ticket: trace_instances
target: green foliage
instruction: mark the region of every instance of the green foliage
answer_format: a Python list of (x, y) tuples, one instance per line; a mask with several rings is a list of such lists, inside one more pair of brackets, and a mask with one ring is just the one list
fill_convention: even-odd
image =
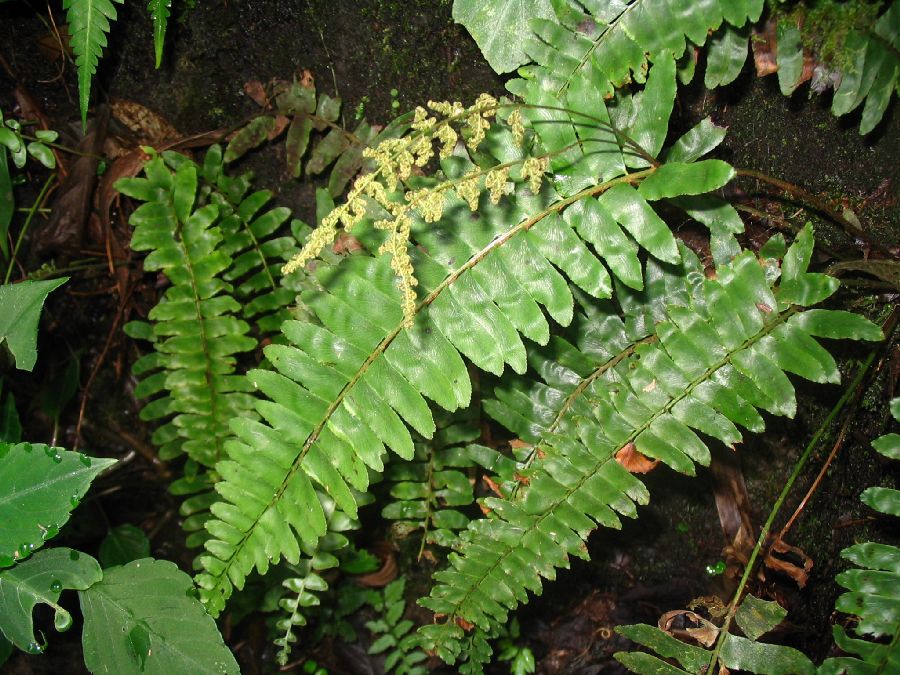
[(84, 454), (38, 444), (21, 443), (17, 444), (0, 443), (0, 462), (4, 468), (0, 476), (0, 568), (9, 567), (26, 558), (56, 535), (69, 518), (71, 512), (80, 502), (95, 477), (105, 469), (115, 463), (114, 459), (88, 457)]
[(718, 267), (716, 279), (705, 279), (697, 259), (682, 250), (682, 266), (648, 265), (644, 291), (639, 294), (620, 288), (616, 305), (590, 309), (575, 326), (576, 341), (556, 340), (531, 358), (541, 380), (509, 379), (495, 390), (496, 401), (485, 402), (485, 411), (541, 453), (530, 472), (528, 489), (514, 499), (484, 499), (492, 517), (473, 522), (460, 539), (449, 570), (434, 574), (438, 584), (422, 603), (448, 620), (422, 629), (445, 660), (456, 658), (461, 631), (456, 621), (460, 618), (485, 629), (506, 619), (508, 612), (541, 588), (541, 578), (554, 579), (556, 567), (567, 567), (569, 555), (587, 557), (584, 539), (598, 525), (619, 527), (618, 514), (636, 516), (636, 504), (646, 503), (649, 495), (641, 482), (616, 462), (616, 454), (627, 446), (692, 476), (695, 463), (707, 465), (710, 457), (707, 443), (695, 431), (730, 445), (741, 440), (738, 424), (754, 432), (764, 428), (757, 407), (776, 415), (793, 416), (796, 408), (794, 390), (784, 371), (818, 382), (836, 382), (839, 378), (834, 361), (813, 337), (880, 339), (880, 330), (863, 318), (831, 310), (800, 311), (800, 305), (823, 300), (836, 290), (834, 280), (806, 272), (813, 241), (809, 226), (786, 253), (777, 279), (778, 265), (765, 267), (749, 251)]
[(368, 650), (370, 654), (386, 654), (384, 669), (386, 673), (395, 673), (399, 675), (422, 675), (428, 671), (422, 663), (428, 656), (419, 648), (417, 635), (412, 631), (415, 624), (411, 620), (403, 618), (406, 610), (406, 602), (404, 598), (405, 586), (405, 579), (400, 577), (385, 587), (383, 594), (375, 608), (381, 614), (380, 618), (366, 622), (366, 626), (373, 634), (375, 638)]
[[(747, 58), (751, 27), (761, 16), (764, 0), (685, 2), (678, 0), (618, 0), (606, 3), (580, 3), (568, 0), (552, 3), (552, 10), (544, 0), (521, 3), (501, 0), (473, 3), (463, 0), (454, 0), (454, 18), (472, 33), (492, 67), (501, 74), (528, 63), (520, 72), (526, 80), (538, 81), (542, 89), (562, 96), (590, 71), (598, 71), (615, 87), (644, 80), (648, 62), (654, 64), (668, 53), (677, 60), (693, 45), (703, 48), (709, 38), (705, 83), (707, 89), (728, 84), (737, 78)], [(870, 133), (883, 116), (900, 76), (900, 5), (893, 1), (882, 4), (887, 10), (875, 21), (843, 31), (842, 62), (825, 64), (838, 72), (840, 81), (832, 102), (833, 115), (842, 116), (865, 102), (859, 133)], [(805, 32), (823, 32), (828, 40), (839, 30), (832, 15), (844, 15), (847, 3), (819, 3), (826, 6), (805, 21), (791, 16), (780, 20), (777, 29), (777, 60), (780, 89), (789, 96), (801, 82), (805, 52), (809, 50)], [(514, 11), (516, 19), (507, 23), (515, 39), (497, 40), (505, 35), (494, 28), (498, 16)], [(523, 80), (512, 80), (507, 87), (522, 96)], [(831, 85), (824, 76), (814, 85), (818, 92)], [(835, 59), (831, 49), (821, 45), (825, 60)], [(866, 19), (878, 15), (867, 8), (859, 12)], [(683, 78), (684, 83), (693, 78), (693, 64)], [(534, 95), (524, 98), (534, 103)]]
[(149, 0), (148, 8), (153, 22), (153, 37), (155, 57), (155, 65), (158, 69), (161, 64), (166, 31), (171, 7), (172, 0)]
[(98, 557), (102, 567), (107, 568), (119, 565), (123, 565), (135, 560), (150, 557), (150, 543), (147, 537), (141, 529), (131, 524), (123, 524), (111, 529), (100, 545)]
[(519, 622), (513, 618), (508, 627), (500, 627), (501, 635), (496, 644), (497, 657), (498, 661), (508, 661), (511, 675), (526, 675), (535, 672), (535, 658), (531, 649), (526, 646), (522, 646), (517, 643), (520, 636)]
[(34, 634), (32, 611), (38, 603), (46, 604), (54, 610), (54, 625), (57, 631), (66, 631), (73, 625), (72, 615), (58, 603), (61, 592), (68, 589), (84, 590), (101, 580), (103, 574), (97, 561), (90, 557), (68, 548), (55, 548), (40, 552), (30, 558), (0, 573), (0, 629), (7, 639), (20, 649), (29, 653), (40, 654), (47, 644), (39, 642)]
[[(853, 637), (840, 625), (833, 626), (835, 643), (850, 656), (827, 659), (818, 670), (822, 675), (884, 673), (900, 670), (900, 601), (897, 597), (897, 589), (900, 585), (900, 547), (874, 542), (865, 542), (843, 549), (841, 556), (858, 566), (838, 575), (835, 581), (847, 590), (836, 600), (836, 609), (856, 617), (857, 621), (853, 631), (858, 637)], [(869, 487), (860, 496), (864, 502), (878, 512), (900, 517), (900, 491), (882, 487)], [(890, 433), (875, 440), (872, 445), (881, 455), (894, 460), (900, 458), (900, 434)], [(891, 400), (891, 411), (894, 419), (900, 423), (900, 397)]]
[(106, 570), (102, 579), (79, 594), (84, 620), (83, 644), (86, 667), (95, 673), (145, 673), (150, 674), (183, 673), (236, 674), (240, 672), (232, 654), (224, 644), (215, 624), (192, 594), (191, 578), (170, 562), (146, 558)]
[(391, 462), (385, 470), (385, 478), (390, 484), (390, 500), (382, 509), (382, 517), (396, 521), (391, 529), (399, 539), (408, 536), (417, 530), (422, 530), (420, 553), (428, 543), (446, 547), (451, 545), (457, 531), (466, 527), (470, 519), (457, 507), (466, 507), (474, 503), (474, 495), (466, 470), (477, 465), (466, 451), (465, 444), (478, 438), (481, 432), (474, 420), (459, 416), (439, 425), (433, 437), (429, 442), (416, 442), (415, 457), (409, 462)]
[(0, 345), (5, 344), (14, 357), (17, 368), (28, 371), (32, 370), (37, 358), (37, 331), (41, 310), (48, 295), (68, 280), (68, 277), (45, 281), (25, 281), (11, 285), (0, 285)]
[(69, 26), (70, 45), (74, 54), (78, 75), (79, 101), (83, 126), (85, 127), (92, 80), (103, 50), (107, 45), (107, 35), (110, 29), (110, 22), (116, 21), (117, 15), (113, 2), (121, 4), (123, 0), (63, 0), (63, 8), (66, 12), (66, 19)]
[[(719, 672), (715, 660), (724, 668), (763, 675), (810, 675), (816, 671), (811, 661), (799, 651), (785, 646), (758, 642), (759, 637), (776, 627), (785, 616), (785, 611), (775, 603), (763, 601), (748, 595), (734, 616), (747, 637), (726, 633), (720, 645), (712, 651), (677, 639), (671, 633), (649, 625), (620, 626), (615, 631), (650, 649), (660, 657), (644, 652), (619, 652), (614, 656), (632, 672), (648, 675), (689, 673), (695, 675), (710, 672)], [(686, 612), (686, 633), (693, 635), (699, 643), (711, 646), (719, 637), (719, 629), (716, 625), (692, 612)]]

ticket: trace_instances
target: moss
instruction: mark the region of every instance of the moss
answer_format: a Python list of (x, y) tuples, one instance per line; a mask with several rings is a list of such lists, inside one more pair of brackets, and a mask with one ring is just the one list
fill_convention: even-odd
[(834, 0), (812, 0), (797, 3), (786, 9), (782, 9), (780, 3), (773, 11), (773, 17), (778, 21), (785, 21), (801, 27), (801, 41), (805, 50), (816, 55), (818, 60), (826, 65), (840, 70), (848, 65), (853, 56), (845, 48), (848, 35), (854, 31), (866, 32), (872, 29), (884, 2), (845, 2)]

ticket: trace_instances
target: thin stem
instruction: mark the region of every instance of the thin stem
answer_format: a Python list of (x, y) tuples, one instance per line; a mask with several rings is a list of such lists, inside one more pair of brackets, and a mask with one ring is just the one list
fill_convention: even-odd
[(26, 232), (34, 216), (56, 177), (55, 171), (46, 180), (38, 196), (29, 211), (27, 218), (20, 231), (8, 264), (3, 283), (8, 284), (12, 273), (13, 263), (16, 259)]

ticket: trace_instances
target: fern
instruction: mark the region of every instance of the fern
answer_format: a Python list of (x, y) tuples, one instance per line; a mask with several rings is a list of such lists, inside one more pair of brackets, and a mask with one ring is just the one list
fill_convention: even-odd
[(385, 480), (390, 483), (390, 501), (382, 508), (382, 516), (395, 522), (391, 529), (400, 538), (408, 536), (417, 530), (422, 530), (419, 558), (427, 545), (449, 546), (454, 539), (454, 532), (466, 527), (470, 519), (457, 507), (467, 507), (474, 502), (472, 486), (464, 470), (474, 468), (475, 464), (464, 444), (479, 438), (481, 431), (471, 419), (454, 419), (437, 421), (437, 430), (429, 443), (417, 443), (414, 459), (408, 462), (393, 462), (385, 469)]
[(412, 620), (403, 618), (406, 608), (406, 603), (404, 599), (405, 579), (400, 577), (386, 586), (375, 607), (383, 615), (377, 619), (366, 622), (366, 627), (377, 637), (370, 646), (368, 652), (372, 654), (386, 653), (384, 672), (399, 675), (424, 675), (427, 671), (422, 663), (428, 656), (419, 648), (416, 634), (412, 631), (415, 625)]
[(636, 516), (636, 505), (648, 501), (647, 489), (615, 460), (618, 453), (629, 447), (689, 475), (710, 459), (707, 444), (695, 431), (731, 446), (742, 438), (736, 424), (757, 432), (764, 426), (757, 407), (777, 415), (794, 416), (794, 391), (785, 371), (819, 382), (839, 381), (835, 362), (813, 337), (880, 339), (879, 329), (861, 317), (836, 311), (799, 309), (827, 298), (837, 287), (836, 280), (806, 271), (812, 249), (812, 232), (808, 226), (783, 258), (779, 285), (749, 251), (719, 269), (716, 280), (704, 280), (698, 261), (685, 250), (682, 270), (648, 272), (646, 296), (648, 307), (626, 292), (619, 303), (624, 317), (612, 308), (591, 318), (596, 332), (584, 340), (590, 352), (562, 342), (552, 360), (572, 365), (563, 380), (553, 368), (549, 380), (499, 389), (497, 402), (485, 409), (501, 423), (535, 445), (535, 461), (527, 488), (513, 499), (484, 499), (492, 517), (471, 523), (450, 560), (452, 568), (434, 575), (439, 583), (422, 603), (447, 619), (422, 630), (444, 660), (451, 661), (458, 655), (463, 623), (485, 628), (506, 620), (508, 612), (527, 599), (527, 591), (540, 592), (541, 578), (554, 579), (556, 567), (568, 566), (569, 555), (587, 556), (584, 540), (597, 525), (619, 527), (619, 515)]
[[(215, 534), (197, 580), (212, 612), (220, 612), (225, 600), (254, 567), (262, 573), (283, 555), (290, 563), (299, 560), (299, 540), (310, 546), (324, 533), (325, 523), (313, 486), (326, 490), (351, 519), (357, 516), (350, 488), (367, 489), (367, 467), (382, 472), (385, 445), (407, 460), (413, 456), (413, 440), (403, 421), (427, 439), (436, 428), (424, 396), (451, 412), (470, 403), (471, 385), (461, 354), (482, 369), (499, 375), (507, 362), (520, 374), (526, 370), (526, 351), (519, 334), (543, 344), (549, 339), (549, 327), (538, 304), (563, 325), (572, 319), (572, 296), (556, 265), (588, 293), (607, 298), (613, 289), (605, 266), (575, 233), (575, 228), (601, 251), (615, 275), (640, 288), (638, 243), (666, 261), (680, 258), (674, 238), (646, 201), (675, 193), (687, 184), (690, 193), (714, 189), (730, 178), (732, 169), (719, 161), (661, 166), (665, 181), (649, 180), (656, 167), (593, 187), (567, 200), (556, 201), (540, 184), (540, 173), (528, 173), (529, 159), (516, 149), (514, 131), (496, 122), (484, 145), (507, 162), (485, 171), (463, 156), (445, 157), (445, 180), (418, 180), (424, 206), (383, 189), (374, 192), (395, 215), (393, 223), (377, 201), (370, 207), (378, 221), (361, 223), (353, 232), (368, 249), (391, 247), (393, 259), (352, 256), (337, 268), (323, 263), (314, 270), (321, 290), (300, 295), (317, 322), (286, 322), (281, 329), (290, 345), (272, 345), (264, 351), (277, 372), (257, 370), (247, 376), (266, 398), (255, 405), (265, 424), (239, 419), (232, 424), (239, 441), (228, 445), (230, 460), (217, 465), (226, 481), (216, 487), (224, 500), (209, 528)], [(391, 191), (398, 178), (389, 172), (414, 161), (410, 148), (424, 156), (425, 125), (434, 136), (443, 135), (456, 120), (465, 120), (464, 134), (475, 135), (491, 106), (483, 101), (471, 109), (455, 112), (444, 122), (430, 121), (418, 112), (413, 133), (372, 152), (380, 170), (359, 179), (345, 204), (332, 213), (343, 220), (351, 206), (358, 222), (360, 196), (382, 173)], [(489, 183), (493, 170), (505, 178), (517, 164), (528, 186), (519, 183), (506, 204), (482, 199), (478, 228), (470, 227), (467, 204), (480, 205), (456, 194), (466, 182)], [(428, 195), (438, 195), (445, 223), (462, 236), (457, 238), (412, 216), (421, 208), (430, 220), (435, 214)], [(325, 246), (328, 216), (300, 255), (308, 257)], [(410, 234), (421, 247), (407, 251), (400, 220), (410, 221)], [(424, 286), (427, 296), (417, 307), (411, 305), (412, 283)], [(261, 452), (273, 461), (263, 465), (253, 459)], [(639, 190), (626, 183), (649, 179)], [(416, 269), (419, 279), (409, 279), (407, 267)], [(398, 289), (391, 269), (402, 277)], [(393, 230), (385, 241), (382, 230)]]
[(123, 0), (64, 0), (63, 5), (69, 26), (70, 44), (75, 57), (78, 74), (79, 100), (83, 127), (85, 126), (92, 79), (96, 71), (98, 62), (103, 49), (108, 45), (106, 36), (110, 29), (110, 22), (116, 20), (117, 14), (113, 2), (121, 4)]
[[(866, 542), (844, 549), (841, 555), (859, 567), (839, 574), (835, 580), (848, 591), (838, 598), (836, 605), (837, 610), (859, 617), (854, 632), (860, 637), (852, 637), (838, 624), (833, 629), (835, 641), (840, 648), (852, 656), (826, 659), (818, 671), (824, 675), (896, 672), (900, 667), (900, 602), (897, 598), (897, 589), (900, 585), (900, 547), (872, 542)], [(896, 516), (900, 516), (900, 491), (882, 487), (870, 487), (862, 493), (861, 500), (880, 513)], [(891, 459), (900, 459), (900, 435), (891, 432), (875, 440), (872, 444), (879, 453)], [(891, 401), (891, 411), (894, 419), (900, 422), (900, 397)], [(874, 641), (862, 639), (869, 635)]]
[(172, 0), (149, 0), (148, 8), (153, 22), (153, 36), (155, 59), (155, 65), (158, 70), (161, 64), (164, 43), (168, 20), (170, 16)]

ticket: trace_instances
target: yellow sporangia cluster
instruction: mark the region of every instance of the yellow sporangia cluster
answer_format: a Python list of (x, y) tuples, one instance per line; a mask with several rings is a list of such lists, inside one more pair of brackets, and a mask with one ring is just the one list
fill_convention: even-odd
[[(459, 102), (428, 102), (426, 107), (415, 108), (410, 134), (401, 138), (386, 139), (373, 148), (366, 148), (362, 155), (375, 163), (373, 172), (358, 176), (348, 194), (347, 201), (330, 212), (311, 235), (299, 253), (283, 267), (283, 273), (288, 274), (303, 267), (333, 241), (339, 226), (349, 230), (364, 217), (372, 201), (386, 211), (388, 216), (375, 222), (375, 227), (389, 233), (378, 252), (391, 254), (391, 266), (398, 278), (406, 327), (412, 326), (416, 306), (415, 278), (408, 248), (413, 213), (417, 213), (427, 223), (438, 222), (442, 217), (448, 191), (452, 191), (473, 210), (477, 210), (481, 193), (488, 190), (491, 202), (497, 204), (508, 189), (510, 165), (506, 164), (483, 171), (477, 166), (463, 176), (428, 188), (404, 191), (400, 200), (398, 192), (410, 177), (414, 167), (425, 167), (435, 154), (434, 144), (438, 143), (438, 156), (443, 159), (451, 156), (456, 149), (461, 133), (469, 150), (474, 152), (485, 138), (500, 105), (494, 97), (484, 93), (467, 109)], [(528, 181), (531, 191), (537, 193), (549, 164), (547, 158), (528, 158), (521, 164), (521, 180)], [(524, 126), (520, 109), (513, 108), (506, 120), (517, 146), (524, 142)]]

